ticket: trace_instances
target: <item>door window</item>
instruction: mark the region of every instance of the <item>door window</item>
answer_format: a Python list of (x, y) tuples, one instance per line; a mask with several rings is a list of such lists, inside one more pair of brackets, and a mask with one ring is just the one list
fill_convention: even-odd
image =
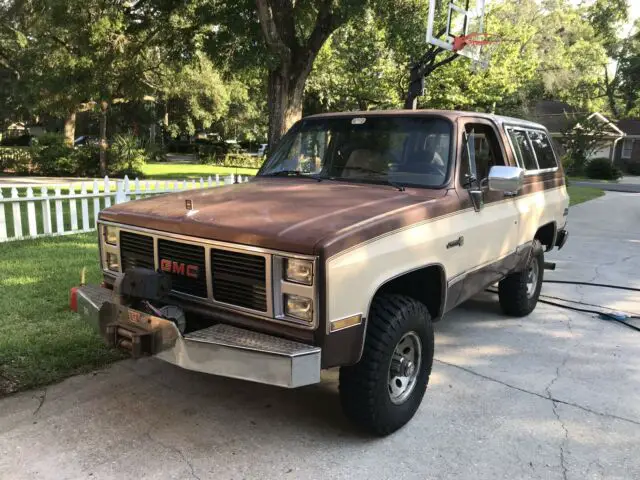
[[(469, 140), (468, 148), (463, 148), (460, 180), (463, 185), (468, 184), (470, 170), (475, 162), (475, 170), (473, 173), (480, 185), (485, 186), (491, 167), (497, 165), (506, 165), (498, 139), (494, 129), (491, 126), (483, 124), (467, 124), (465, 127), (465, 146)], [(469, 161), (473, 159), (476, 162)]]

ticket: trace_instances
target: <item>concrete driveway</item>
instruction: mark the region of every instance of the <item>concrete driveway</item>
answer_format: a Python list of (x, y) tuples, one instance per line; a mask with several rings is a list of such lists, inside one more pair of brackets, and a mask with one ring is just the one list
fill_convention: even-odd
[[(486, 293), (453, 312), (437, 326), (437, 346), (433, 377), (423, 403), (414, 420), (399, 432), (385, 439), (372, 439), (355, 432), (341, 414), (337, 394), (337, 372), (327, 372), (321, 385), (290, 391), (187, 372), (153, 359), (122, 362), (92, 375), (76, 377), (43, 390), (22, 393), (0, 401), (0, 478), (15, 479), (111, 478), (212, 479), (318, 478), (397, 479), (455, 478), (460, 479), (640, 479), (640, 334), (620, 325), (556, 307), (541, 304), (529, 318), (512, 319), (502, 316), (492, 295)], [(608, 193), (605, 197), (570, 209), (571, 242), (553, 257), (559, 261), (554, 277), (640, 285), (640, 196)], [(640, 310), (640, 296), (626, 292), (588, 291), (548, 284), (544, 293), (597, 303), (602, 299), (610, 304), (621, 302)]]

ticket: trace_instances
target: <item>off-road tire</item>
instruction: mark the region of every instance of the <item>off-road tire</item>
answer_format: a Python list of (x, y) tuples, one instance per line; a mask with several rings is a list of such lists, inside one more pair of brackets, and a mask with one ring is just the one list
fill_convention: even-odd
[[(535, 309), (538, 301), (543, 281), (544, 263), (544, 253), (542, 245), (538, 240), (534, 240), (530, 257), (529, 262), (523, 271), (510, 274), (498, 283), (499, 302), (504, 313), (510, 316), (521, 317), (528, 315)], [(532, 261), (537, 263), (537, 281), (532, 295), (529, 295), (527, 285)]]
[[(357, 425), (369, 432), (380, 436), (388, 435), (402, 427), (413, 417), (419, 406), (426, 390), (433, 362), (434, 346), (434, 334), (430, 313), (425, 305), (409, 297), (394, 294), (376, 296), (373, 301), (361, 360), (355, 366), (348, 366), (340, 368), (340, 397), (343, 410), (347, 417)], [(414, 332), (420, 340), (421, 348), (421, 359), (414, 386), (403, 403), (397, 404), (393, 403), (389, 392), (389, 371), (393, 353), (399, 341), (409, 332)]]

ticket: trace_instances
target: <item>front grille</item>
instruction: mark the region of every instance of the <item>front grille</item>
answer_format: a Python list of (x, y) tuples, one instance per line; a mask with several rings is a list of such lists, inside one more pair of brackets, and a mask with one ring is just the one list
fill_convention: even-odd
[(203, 246), (194, 245), (158, 239), (158, 256), (161, 270), (169, 273), (172, 279), (172, 290), (204, 298), (207, 297), (205, 250)]
[(217, 301), (263, 312), (267, 312), (266, 277), (266, 262), (265, 257), (217, 249), (211, 249), (211, 269), (213, 292), (213, 297)]
[(125, 271), (130, 268), (138, 267), (143, 268), (154, 269), (155, 265), (154, 260), (154, 255), (153, 238), (149, 236), (132, 233), (130, 232), (120, 231), (120, 252), (122, 264), (122, 270)]

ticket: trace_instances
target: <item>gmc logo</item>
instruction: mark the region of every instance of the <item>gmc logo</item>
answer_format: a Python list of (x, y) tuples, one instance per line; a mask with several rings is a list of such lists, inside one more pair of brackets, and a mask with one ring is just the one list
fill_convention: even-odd
[(195, 265), (178, 262), (166, 259), (160, 259), (160, 267), (161, 271), (172, 274), (177, 275), (186, 276), (190, 278), (197, 279), (199, 276), (199, 266)]

